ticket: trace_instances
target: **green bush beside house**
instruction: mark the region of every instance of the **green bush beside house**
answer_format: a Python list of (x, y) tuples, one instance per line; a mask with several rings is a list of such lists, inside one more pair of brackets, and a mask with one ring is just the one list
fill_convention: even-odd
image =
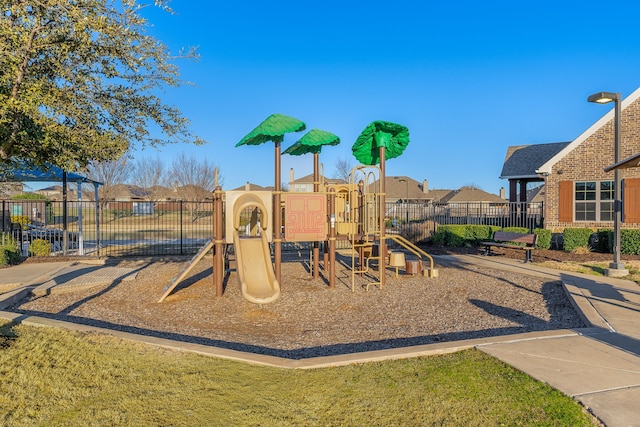
[[(456, 247), (473, 246), (477, 246), (483, 241), (491, 241), (494, 231), (501, 231), (525, 234), (529, 234), (529, 229), (522, 227), (510, 227), (502, 228), (498, 226), (476, 225), (440, 225), (432, 238), (433, 244)], [(538, 235), (536, 248), (543, 249), (549, 249), (551, 244), (551, 231), (543, 229), (535, 229), (534, 233)]]

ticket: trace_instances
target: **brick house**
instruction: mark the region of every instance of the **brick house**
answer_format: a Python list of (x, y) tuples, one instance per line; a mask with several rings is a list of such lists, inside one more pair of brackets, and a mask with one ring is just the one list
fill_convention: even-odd
[[(529, 202), (526, 195), (532, 193), (526, 188), (530, 183), (543, 184), (545, 228), (558, 232), (567, 227), (607, 228), (613, 226), (614, 172), (605, 172), (604, 168), (614, 163), (614, 108), (603, 116), (574, 140), (569, 142), (516, 146), (508, 147), (500, 178), (509, 180), (509, 201), (514, 202)], [(640, 87), (621, 102), (621, 126), (620, 159), (625, 159), (640, 152)], [(640, 168), (621, 169), (623, 212), (623, 227), (640, 229)]]

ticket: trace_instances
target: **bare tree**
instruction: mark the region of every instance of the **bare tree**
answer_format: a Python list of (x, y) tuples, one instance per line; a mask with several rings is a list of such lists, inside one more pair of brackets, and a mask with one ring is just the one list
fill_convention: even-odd
[[(182, 153), (178, 157), (174, 158), (170, 170), (175, 190), (180, 199), (187, 202), (186, 207), (190, 214), (193, 221), (196, 221), (200, 216), (201, 202), (213, 196), (211, 194), (214, 189), (216, 184), (216, 174), (218, 170), (217, 166), (206, 158), (195, 158)], [(218, 176), (218, 185), (222, 186), (223, 180)]]
[[(335, 178), (344, 180), (345, 182), (349, 182), (350, 175), (353, 168), (354, 164), (352, 160), (348, 158), (338, 158), (335, 165), (334, 172)], [(352, 181), (357, 182), (362, 175), (360, 172), (356, 172), (356, 178)]]
[(158, 201), (166, 190), (163, 186), (167, 185), (166, 168), (165, 163), (158, 157), (152, 158), (149, 157), (140, 159), (135, 162), (132, 174), (131, 182), (145, 190), (145, 200), (150, 201)]
[(132, 170), (132, 166), (126, 154), (115, 160), (111, 160), (100, 162), (94, 162), (89, 165), (88, 170), (88, 177), (103, 184), (99, 188), (99, 197), (103, 200), (110, 200), (114, 198), (115, 194), (114, 190), (116, 185), (126, 183), (131, 175)]

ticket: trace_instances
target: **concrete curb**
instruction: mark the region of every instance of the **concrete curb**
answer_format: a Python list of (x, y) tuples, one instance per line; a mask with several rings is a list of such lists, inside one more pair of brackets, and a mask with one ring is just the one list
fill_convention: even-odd
[(124, 340), (138, 342), (179, 351), (184, 351), (257, 365), (289, 369), (314, 369), (391, 360), (396, 360), (453, 353), (463, 350), (496, 344), (505, 344), (525, 341), (572, 336), (578, 336), (591, 330), (561, 330), (539, 331), (519, 334), (490, 337), (389, 349), (300, 359), (295, 359), (245, 352), (189, 342), (185, 342), (91, 326), (35, 316), (29, 316), (0, 310), (0, 318), (14, 322), (37, 327), (52, 327), (81, 332), (94, 332), (110, 335)]

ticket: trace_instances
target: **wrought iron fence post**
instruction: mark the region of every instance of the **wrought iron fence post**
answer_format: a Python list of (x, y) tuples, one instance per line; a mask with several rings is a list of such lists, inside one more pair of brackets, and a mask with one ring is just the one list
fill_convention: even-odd
[(180, 224), (179, 226), (180, 234), (179, 232), (180, 244), (180, 255), (184, 255), (183, 248), (183, 205), (184, 201), (180, 200), (180, 211), (179, 220)]

